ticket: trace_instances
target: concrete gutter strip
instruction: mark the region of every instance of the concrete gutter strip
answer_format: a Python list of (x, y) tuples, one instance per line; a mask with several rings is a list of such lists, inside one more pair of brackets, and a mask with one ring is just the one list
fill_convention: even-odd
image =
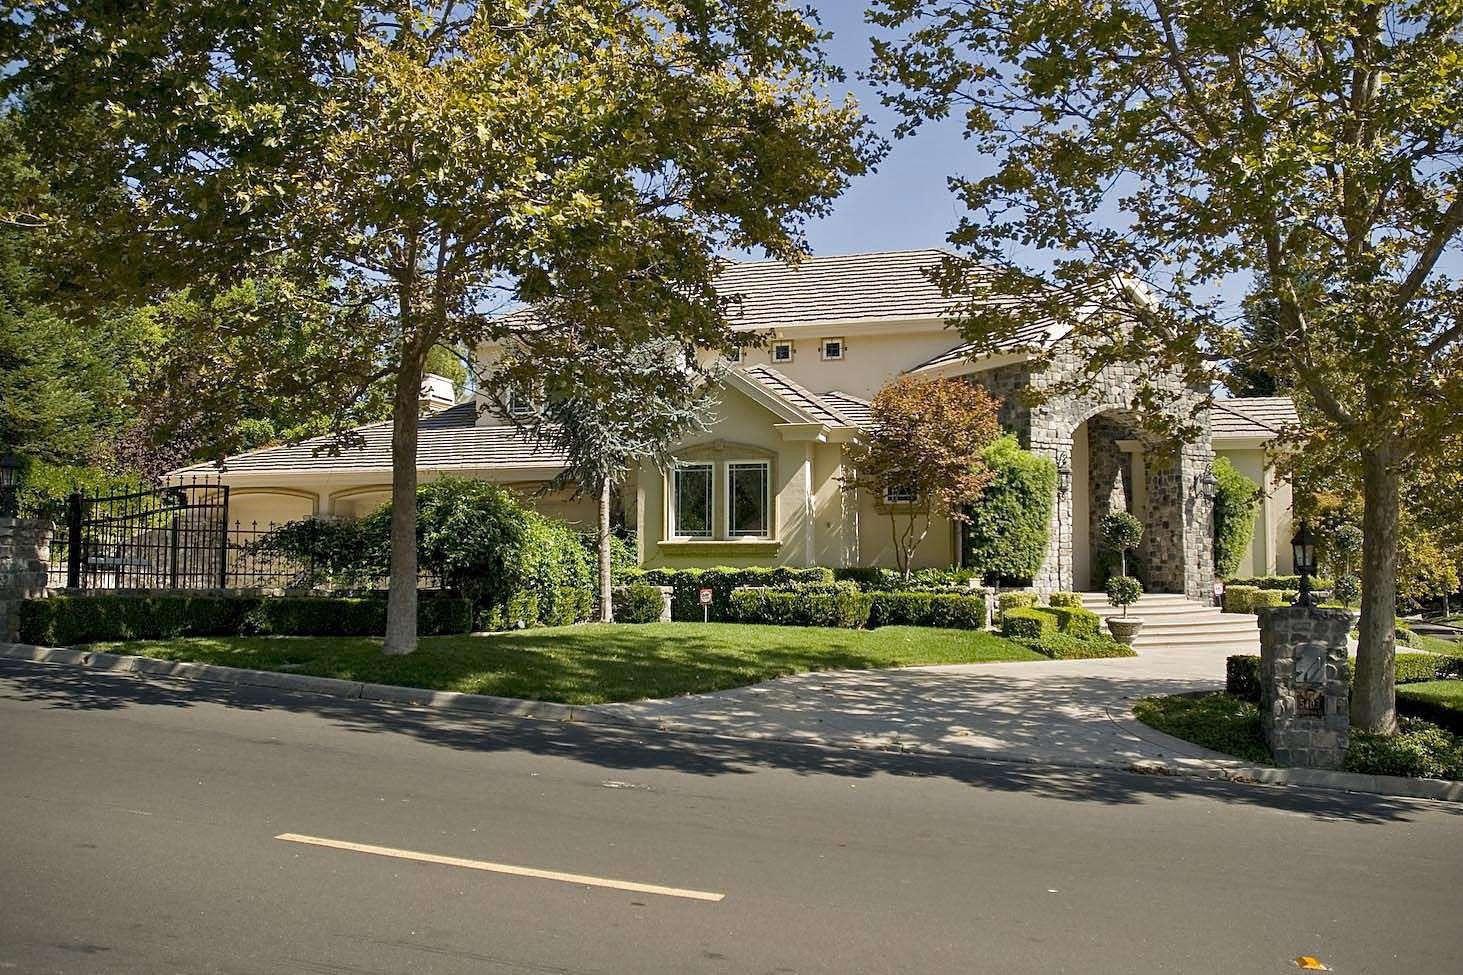
[(431, 709), (462, 711), (499, 716), (582, 723), (773, 742), (1043, 765), (1228, 781), (1235, 783), (1301, 787), (1463, 803), (1463, 782), (1308, 769), (1253, 766), (1241, 762), (1182, 758), (1146, 759), (1124, 763), (1074, 762), (1056, 763), (994, 749), (954, 749), (922, 742), (893, 743), (859, 739), (831, 741), (820, 737), (759, 734), (732, 736), (688, 723), (641, 717), (592, 707), (349, 681), (338, 679), (115, 654), (0, 642), (0, 658), (84, 667), (104, 671), (267, 688)]

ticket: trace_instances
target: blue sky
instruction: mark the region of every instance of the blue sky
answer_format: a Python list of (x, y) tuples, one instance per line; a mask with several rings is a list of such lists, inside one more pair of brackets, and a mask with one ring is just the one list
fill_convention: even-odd
[[(892, 150), (874, 173), (861, 178), (835, 204), (835, 212), (811, 225), (808, 232), (814, 254), (825, 254), (944, 246), (946, 234), (955, 226), (961, 211), (945, 182), (949, 174), (978, 172), (980, 163), (962, 137), (959, 121), (925, 124), (916, 136), (893, 142)], [(898, 118), (880, 105), (876, 91), (857, 76), (869, 66), (871, 27), (863, 22), (863, 0), (819, 0), (816, 4), (824, 27), (833, 33), (828, 51), (847, 73), (847, 85), (882, 136), (890, 138)]]

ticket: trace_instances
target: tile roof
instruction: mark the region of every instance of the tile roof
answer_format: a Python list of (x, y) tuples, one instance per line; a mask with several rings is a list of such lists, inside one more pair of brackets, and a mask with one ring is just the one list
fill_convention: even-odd
[(806, 257), (795, 266), (779, 261), (740, 262), (731, 264), (717, 277), (716, 286), (720, 294), (737, 299), (727, 314), (735, 330), (752, 330), (808, 322), (870, 318), (943, 318), (951, 312), (952, 303), (924, 273), (950, 255), (941, 249), (912, 250)]
[(1211, 428), (1214, 438), (1248, 438), (1253, 437), (1272, 438), (1285, 430), (1298, 424), (1298, 417), (1293, 400), (1288, 397), (1252, 397), (1215, 400), (1211, 413)]
[(809, 422), (818, 422), (836, 426), (850, 425), (840, 413), (826, 405), (819, 396), (805, 389), (780, 372), (768, 366), (759, 364), (740, 368), (738, 371), (795, 408), (797, 412), (807, 415)]
[[(429, 470), (563, 466), (564, 453), (548, 443), (542, 443), (513, 427), (477, 426), (478, 408), (470, 402), (425, 416), (419, 421), (418, 468)], [(327, 452), (331, 437), (318, 437), (295, 444), (262, 449), (226, 458), (224, 469), (226, 473), (314, 473), (391, 470), (391, 423), (387, 421), (355, 429), (365, 443), (343, 449), (337, 457)], [(196, 474), (217, 472), (214, 463), (191, 466), (176, 473)]]
[(866, 429), (873, 427), (873, 417), (872, 406), (869, 401), (838, 390), (834, 390), (819, 396), (823, 404), (841, 416), (851, 425)]

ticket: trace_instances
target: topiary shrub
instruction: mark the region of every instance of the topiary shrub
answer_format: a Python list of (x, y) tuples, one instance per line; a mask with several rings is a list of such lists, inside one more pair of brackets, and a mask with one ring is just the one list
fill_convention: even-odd
[(1003, 435), (984, 451), (984, 461), (996, 476), (983, 490), (978, 501), (967, 509), (962, 534), (965, 564), (974, 567), (991, 584), (1028, 584), (1039, 570), (1047, 552), (1057, 484), (1056, 464), (1021, 448), (1015, 436)]
[(1137, 517), (1125, 511), (1115, 511), (1105, 516), (1100, 520), (1098, 534), (1106, 550), (1116, 553), (1119, 557), (1121, 575), (1129, 575), (1127, 568), (1128, 553), (1140, 545), (1144, 534), (1143, 524)]
[(1059, 592), (1052, 592), (1048, 598), (1048, 604), (1054, 608), (1062, 607), (1083, 608), (1083, 602), (1080, 594), (1073, 592)]
[(1261, 589), (1254, 586), (1242, 585), (1229, 585), (1225, 587), (1222, 604), (1222, 611), (1228, 613), (1256, 613), (1260, 608), (1290, 605), (1295, 600), (1295, 593), (1274, 589)]
[(1422, 682), (1445, 679), (1463, 678), (1463, 658), (1430, 653), (1396, 653), (1395, 658), (1395, 680), (1397, 684)]
[(1252, 542), (1259, 509), (1260, 485), (1237, 470), (1227, 457), (1216, 456), (1213, 467), (1216, 482), (1213, 509), (1214, 535), (1214, 564), (1216, 574), (1222, 578), (1228, 578), (1237, 572)]
[(981, 629), (985, 626), (986, 604), (983, 596), (946, 593), (908, 592), (870, 592), (870, 611), (868, 623), (870, 628), (895, 625), (938, 627), (958, 629)]
[(642, 624), (658, 622), (661, 616), (663, 601), (660, 588), (643, 583), (617, 587), (613, 592), (614, 617), (616, 622), (630, 624)]
[(1116, 576), (1107, 580), (1105, 589), (1109, 604), (1115, 607), (1121, 608), (1123, 617), (1127, 617), (1127, 608), (1138, 601), (1142, 595), (1144, 589), (1138, 579), (1130, 576)]
[(755, 587), (738, 588), (732, 592), (730, 600), (731, 616), (736, 622), (757, 624), (846, 628), (861, 628), (868, 622), (872, 597), (862, 592), (852, 583), (830, 583), (794, 589), (775, 589)]
[(1361, 595), (1361, 584), (1359, 579), (1352, 575), (1342, 575), (1337, 578), (1331, 588), (1332, 597), (1348, 608), (1358, 601)]
[(1033, 608), (1037, 601), (1037, 594), (1027, 591), (1005, 592), (997, 595), (997, 608), (1002, 619), (1009, 610)]
[(1261, 658), (1257, 655), (1232, 655), (1226, 658), (1226, 693), (1252, 703), (1259, 703), (1261, 696)]
[(1091, 639), (1099, 637), (1101, 633), (1101, 619), (1098, 614), (1080, 607), (1064, 607), (1053, 606), (1047, 611), (1055, 616), (1059, 631), (1078, 639)]

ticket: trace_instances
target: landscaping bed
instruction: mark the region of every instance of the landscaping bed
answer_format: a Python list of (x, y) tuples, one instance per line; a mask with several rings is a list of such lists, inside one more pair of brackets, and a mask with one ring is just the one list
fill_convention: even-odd
[(226, 637), (95, 643), (86, 649), (167, 659), (415, 687), (582, 705), (665, 697), (727, 689), (806, 671), (1045, 659), (1042, 655), (1015, 641), (985, 632), (922, 627), (888, 626), (873, 630), (733, 624), (656, 623), (637, 625), (581, 625), (482, 635), (424, 638), (415, 654), (386, 657), (378, 639), (355, 637)]

